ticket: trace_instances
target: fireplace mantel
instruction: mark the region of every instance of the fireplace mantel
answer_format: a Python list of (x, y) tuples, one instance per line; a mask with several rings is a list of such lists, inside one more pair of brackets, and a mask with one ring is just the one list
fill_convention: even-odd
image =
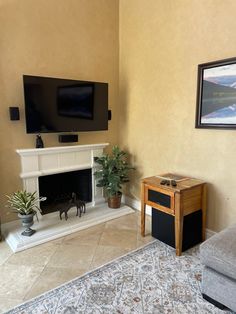
[(24, 156), (44, 155), (51, 154), (67, 152), (75, 152), (87, 150), (91, 150), (102, 149), (109, 145), (109, 143), (99, 143), (101, 144), (97, 144), (77, 145), (70, 146), (50, 147), (44, 148), (24, 149), (17, 149), (16, 151), (19, 155)]
[[(45, 175), (54, 174), (58, 173), (89, 168), (93, 168), (94, 164), (94, 157), (98, 157), (102, 154), (105, 147), (109, 145), (108, 143), (104, 143), (100, 144), (80, 145), (73, 146), (51, 147), (47, 148), (31, 149), (17, 149), (16, 152), (20, 155), (21, 159), (21, 165), (22, 171), (20, 177), (23, 179)], [(23, 186), (26, 188), (28, 186)]]
[(21, 161), (21, 171), (20, 176), (23, 181), (23, 188), (30, 193), (36, 191), (39, 197), (38, 177), (47, 175), (92, 168), (92, 206), (103, 201), (102, 190), (101, 188), (96, 187), (95, 180), (93, 175), (96, 165), (94, 161), (94, 157), (100, 157), (103, 153), (103, 149), (109, 145), (108, 143), (103, 143), (99, 144), (81, 145), (70, 146), (54, 147), (34, 149), (17, 149), (16, 152), (20, 155)]

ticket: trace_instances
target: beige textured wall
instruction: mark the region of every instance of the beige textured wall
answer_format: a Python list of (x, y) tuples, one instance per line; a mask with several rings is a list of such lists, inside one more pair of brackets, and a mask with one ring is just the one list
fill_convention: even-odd
[[(22, 74), (27, 74), (96, 81), (109, 82), (109, 106), (113, 112), (113, 118), (109, 125), (109, 131), (80, 133), (79, 144), (106, 142), (117, 143), (118, 117), (119, 106), (118, 101), (119, 24), (119, 4), (118, 0), (23, 0), (0, 0), (0, 7), (0, 170), (0, 211), (3, 222), (14, 218), (12, 215), (7, 215), (5, 205), (6, 195), (22, 187), (19, 177), (20, 167), (19, 157), (14, 150), (18, 148), (32, 148), (35, 144), (35, 136), (26, 134), (25, 127), (24, 106), (22, 80)], [(21, 120), (13, 122), (9, 121), (8, 112), (8, 106), (20, 106)], [(59, 146), (56, 133), (42, 136), (46, 146)]]
[(197, 84), (197, 64), (236, 56), (236, 42), (235, 37), (236, 21), (235, 17), (236, 7), (236, 0), (128, 0), (120, 0), (120, 102), (122, 106), (122, 118), (120, 122), (120, 139), (122, 146), (128, 149), (137, 168), (130, 185), (130, 196), (139, 200), (140, 194), (140, 178), (171, 171), (203, 179), (209, 183), (208, 190), (208, 229), (219, 230), (236, 221), (236, 178), (235, 174), (236, 166), (236, 130), (217, 130), (195, 129), (196, 88)]
[[(137, 167), (129, 187), (129, 194), (139, 200), (139, 178), (167, 171), (172, 171), (201, 178), (209, 182), (209, 197), (208, 228), (218, 230), (236, 221), (236, 181), (234, 175), (236, 164), (234, 158), (236, 151), (235, 141), (236, 131), (194, 129), (196, 93), (197, 64), (235, 56), (236, 44), (234, 35), (236, 4), (235, 0), (128, 0), (120, 0), (120, 21), (119, 20), (119, 0), (23, 0), (0, 0), (0, 166), (1, 172), (0, 191), (0, 210), (3, 221), (11, 220), (14, 216), (6, 215), (5, 196), (21, 187), (19, 159), (14, 149), (34, 147), (35, 137), (25, 133), (24, 118), (24, 107), (22, 83), (22, 74), (29, 74), (110, 82), (109, 105), (113, 112), (113, 118), (109, 125), (109, 132), (80, 133), (79, 144), (105, 142), (116, 143), (119, 135), (121, 145), (132, 154), (132, 161)], [(20, 122), (10, 122), (8, 116), (8, 106), (20, 105), (21, 117)], [(45, 146), (58, 146), (57, 134), (43, 135)], [(119, 48), (120, 50), (120, 101), (118, 101), (118, 88)], [(120, 46), (118, 40), (120, 22)], [(121, 109), (120, 121), (117, 120)]]

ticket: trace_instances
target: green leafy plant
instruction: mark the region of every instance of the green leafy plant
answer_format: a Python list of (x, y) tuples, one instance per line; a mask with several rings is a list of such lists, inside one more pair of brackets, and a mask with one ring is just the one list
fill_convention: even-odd
[(38, 201), (40, 201), (43, 199), (36, 197), (36, 192), (31, 193), (24, 190), (22, 191), (18, 191), (9, 196), (7, 195), (8, 200), (7, 201), (9, 205), (7, 206), (9, 207), (15, 212), (21, 215), (37, 214), (36, 208), (37, 209), (41, 212), (40, 208), (38, 206)]
[(128, 174), (130, 170), (135, 168), (130, 166), (126, 160), (127, 156), (127, 153), (121, 150), (117, 145), (112, 148), (112, 154), (110, 155), (106, 154), (101, 157), (98, 157), (95, 159), (96, 163), (100, 165), (100, 169), (94, 172), (95, 177), (98, 181), (96, 186), (104, 188), (108, 197), (116, 196), (121, 194), (122, 184), (129, 182)]

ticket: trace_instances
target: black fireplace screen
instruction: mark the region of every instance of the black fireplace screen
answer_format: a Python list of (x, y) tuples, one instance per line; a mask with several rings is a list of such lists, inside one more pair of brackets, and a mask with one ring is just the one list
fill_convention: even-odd
[(85, 169), (83, 170), (75, 171), (57, 174), (44, 176), (39, 177), (39, 193), (40, 197), (47, 197), (46, 201), (40, 203), (40, 205), (43, 215), (59, 210), (65, 203), (66, 205), (71, 198), (72, 192), (76, 193), (78, 198), (79, 199), (86, 202), (92, 202), (92, 174), (91, 169)]

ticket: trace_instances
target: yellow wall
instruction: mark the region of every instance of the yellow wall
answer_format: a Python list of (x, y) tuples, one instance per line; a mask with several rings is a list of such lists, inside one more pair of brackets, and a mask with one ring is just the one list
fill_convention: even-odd
[[(5, 203), (5, 195), (21, 188), (19, 157), (15, 154), (15, 149), (35, 147), (35, 136), (25, 134), (24, 107), (22, 81), (22, 74), (27, 74), (109, 82), (109, 106), (113, 112), (113, 118), (109, 125), (109, 131), (104, 132), (80, 133), (79, 144), (104, 142), (117, 143), (118, 139), (121, 145), (131, 153), (131, 158), (137, 169), (132, 176), (132, 181), (128, 189), (131, 197), (140, 199), (140, 178), (168, 171), (172, 171), (200, 178), (209, 182), (209, 194), (208, 229), (219, 230), (236, 221), (236, 181), (234, 177), (236, 148), (235, 141), (236, 131), (194, 129), (196, 100), (197, 64), (235, 56), (236, 46), (235, 36), (236, 22), (235, 16), (236, 4), (235, 0), (120, 0), (120, 7), (118, 0), (1, 0), (0, 5), (0, 167), (1, 170), (0, 193), (1, 216), (4, 222), (14, 217), (6, 214)], [(9, 122), (8, 106), (20, 105), (21, 121)], [(46, 146), (58, 146), (57, 135), (42, 135)], [(120, 63), (120, 90), (118, 88)]]
[(196, 88), (197, 84), (197, 64), (236, 56), (236, 42), (235, 37), (236, 21), (235, 17), (236, 7), (236, 0), (230, 0), (120, 0), (120, 102), (122, 106), (122, 118), (120, 122), (120, 139), (122, 146), (130, 152), (137, 169), (130, 185), (130, 196), (139, 200), (140, 194), (140, 178), (170, 171), (203, 179), (209, 182), (208, 191), (209, 204), (208, 217), (208, 229), (219, 230), (236, 221), (236, 178), (235, 174), (236, 166), (236, 130), (217, 130), (195, 129)]
[[(23, 95), (22, 74), (26, 74), (107, 82), (109, 83), (109, 105), (113, 113), (113, 118), (109, 125), (109, 131), (80, 133), (79, 144), (106, 142), (113, 144), (117, 143), (118, 133), (118, 116), (119, 105), (118, 101), (119, 31), (119, 4), (118, 0), (23, 0), (0, 0), (0, 167), (1, 171), (0, 182), (0, 211), (3, 222), (12, 219), (13, 215), (8, 215), (5, 207), (6, 199), (5, 195), (21, 188), (22, 184), (19, 178), (20, 166), (19, 156), (14, 152), (18, 148), (32, 148), (35, 144), (35, 136), (26, 134), (25, 129), (24, 104)], [(21, 121), (9, 121), (8, 106), (20, 106)], [(45, 146), (59, 146), (56, 134), (42, 135)]]

